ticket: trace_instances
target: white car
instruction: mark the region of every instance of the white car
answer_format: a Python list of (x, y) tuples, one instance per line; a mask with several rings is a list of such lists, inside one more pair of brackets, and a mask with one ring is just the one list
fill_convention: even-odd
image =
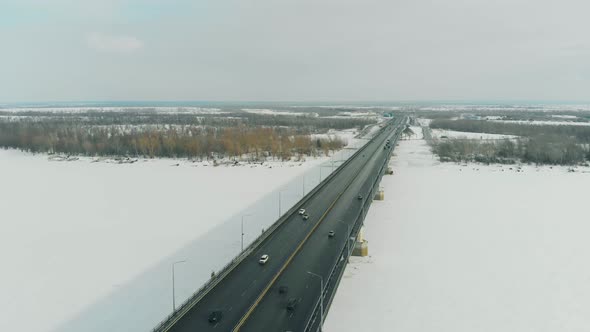
[(298, 212), (300, 216), (301, 215), (305, 214), (306, 210), (302, 208), (302, 210), (301, 208)]
[(263, 254), (259, 260), (259, 264), (263, 264), (262, 265), (266, 264), (266, 263), (269, 259), (269, 255), (265, 254), (264, 255)]

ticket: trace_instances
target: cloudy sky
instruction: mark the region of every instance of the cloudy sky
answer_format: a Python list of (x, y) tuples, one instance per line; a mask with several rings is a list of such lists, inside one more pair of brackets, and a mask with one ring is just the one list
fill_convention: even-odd
[(590, 1), (584, 0), (188, 0), (0, 0), (0, 102), (112, 100), (349, 101), (454, 100), (511, 100), (590, 101)]

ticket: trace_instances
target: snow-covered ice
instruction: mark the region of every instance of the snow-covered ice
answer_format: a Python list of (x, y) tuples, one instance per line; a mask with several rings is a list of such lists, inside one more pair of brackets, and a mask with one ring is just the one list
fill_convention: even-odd
[(588, 214), (588, 189), (590, 185), (589, 168), (576, 168), (574, 173), (568, 172), (568, 167), (553, 167), (440, 164), (422, 139), (401, 141), (395, 151), (393, 176), (385, 176), (381, 184), (385, 191), (385, 201), (374, 201), (365, 222), (370, 258), (351, 258), (324, 326), (324, 331), (347, 331), (462, 332), (485, 331), (519, 332), (590, 331), (590, 250)]

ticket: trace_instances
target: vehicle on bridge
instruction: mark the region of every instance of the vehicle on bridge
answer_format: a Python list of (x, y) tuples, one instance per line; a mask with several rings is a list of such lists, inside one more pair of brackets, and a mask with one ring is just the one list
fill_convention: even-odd
[(263, 254), (259, 260), (259, 264), (263, 265), (266, 264), (266, 263), (269, 259), (269, 255), (265, 254), (264, 255)]
[(287, 306), (287, 310), (291, 311), (295, 310), (296, 306), (297, 306), (298, 302), (297, 298), (290, 298), (288, 301)]
[(218, 310), (214, 310), (216, 311), (211, 312), (208, 318), (208, 320), (209, 322), (214, 324), (219, 322), (222, 319), (223, 315), (222, 311)]
[(300, 208), (302, 209), (299, 209), (298, 213), (300, 214), (298, 215), (304, 215), (306, 211), (304, 208)]
[(279, 287), (279, 294), (286, 294), (288, 291), (288, 286), (283, 286), (285, 285)]
[(308, 220), (309, 216), (306, 212), (305, 215), (304, 213), (302, 217), (303, 219), (304, 220)]

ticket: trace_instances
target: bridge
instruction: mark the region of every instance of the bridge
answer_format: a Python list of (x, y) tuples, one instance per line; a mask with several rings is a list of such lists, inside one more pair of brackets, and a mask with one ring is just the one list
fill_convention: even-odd
[[(237, 331), (316, 331), (320, 330), (350, 256), (355, 249), (360, 250), (364, 243), (358, 241), (364, 219), (376, 192), (398, 138), (407, 122), (407, 118), (396, 118), (389, 121), (361, 148), (281, 217), (255, 241), (159, 325), (152, 332)], [(270, 259), (264, 264), (258, 264), (261, 255), (268, 255)], [(310, 217), (306, 220), (297, 211), (303, 208)]]

